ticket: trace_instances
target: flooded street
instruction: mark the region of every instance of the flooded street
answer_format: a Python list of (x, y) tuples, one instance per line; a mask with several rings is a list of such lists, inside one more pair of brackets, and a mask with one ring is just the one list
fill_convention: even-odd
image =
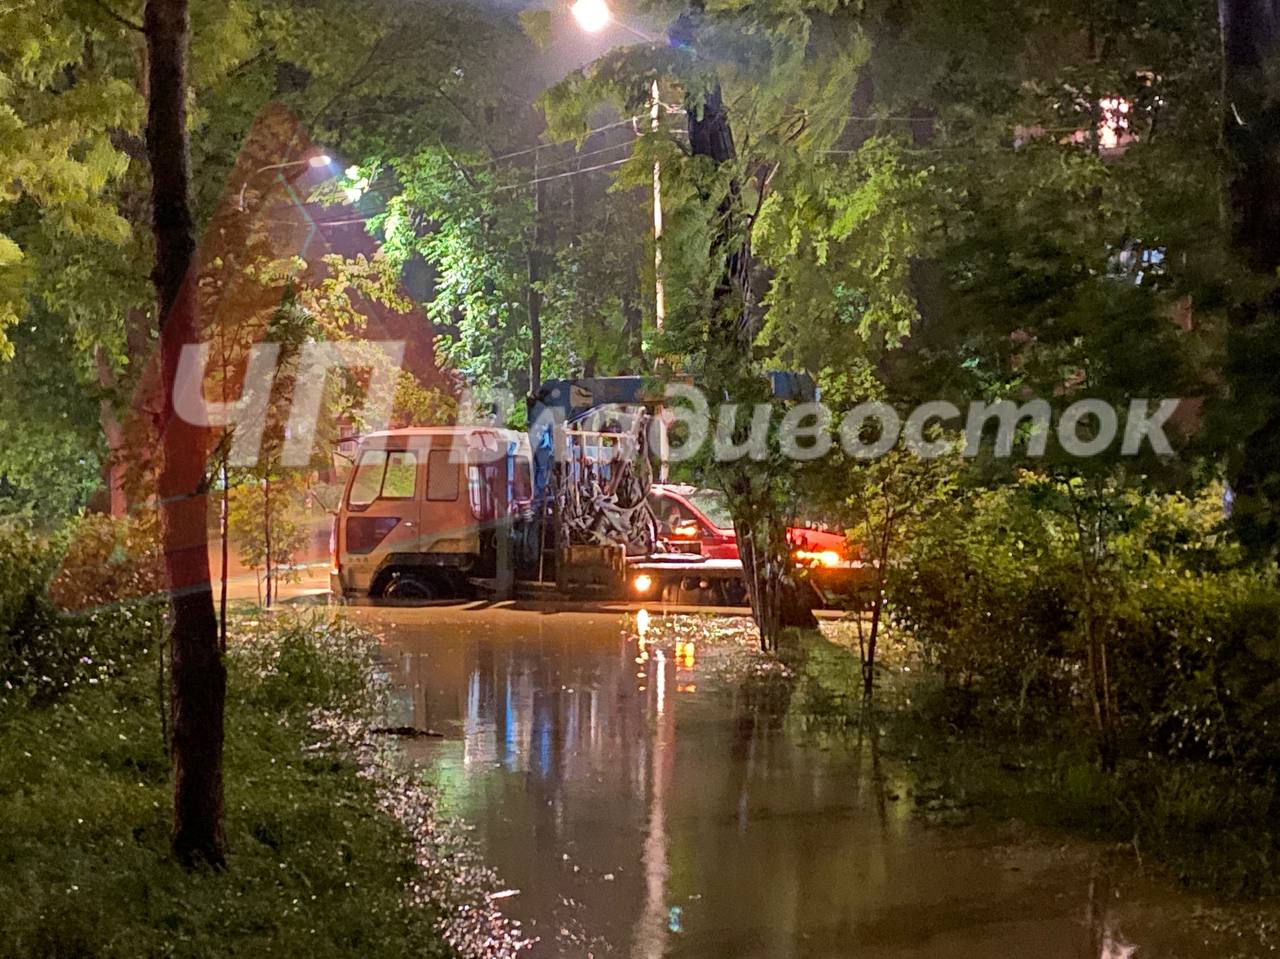
[(1128, 875), (1090, 849), (1008, 841), (977, 828), (928, 827), (918, 815), (905, 772), (883, 771), (856, 736), (818, 741), (748, 706), (712, 669), (715, 653), (690, 642), (669, 646), (636, 642), (619, 615), (440, 609), (352, 611), (382, 636), (389, 670), (398, 688), (398, 722), (440, 735), (407, 740), (404, 747), (438, 787), (449, 810), (474, 827), (475, 841), (506, 886), (502, 907), (538, 939), (534, 956), (719, 957), (879, 957), (1092, 959), (1258, 955), (1257, 947), (1210, 941), (1192, 926), (1193, 902)]

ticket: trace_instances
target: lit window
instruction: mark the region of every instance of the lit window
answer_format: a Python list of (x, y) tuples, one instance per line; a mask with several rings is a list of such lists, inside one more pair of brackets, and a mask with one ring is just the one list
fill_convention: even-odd
[(1116, 97), (1109, 97), (1099, 100), (1101, 116), (1098, 126), (1098, 138), (1101, 149), (1106, 150), (1115, 149), (1131, 138), (1130, 133), (1130, 119), (1131, 103), (1127, 99)]

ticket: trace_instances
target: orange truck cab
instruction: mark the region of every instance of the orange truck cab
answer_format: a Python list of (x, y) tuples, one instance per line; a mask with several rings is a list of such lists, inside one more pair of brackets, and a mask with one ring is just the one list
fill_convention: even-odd
[(495, 529), (501, 516), (528, 515), (533, 498), (530, 447), (525, 433), (481, 426), (416, 427), (373, 433), (360, 440), (331, 534), (331, 592), (341, 599), (427, 600), (468, 595), (471, 577), (492, 575), (495, 551)]

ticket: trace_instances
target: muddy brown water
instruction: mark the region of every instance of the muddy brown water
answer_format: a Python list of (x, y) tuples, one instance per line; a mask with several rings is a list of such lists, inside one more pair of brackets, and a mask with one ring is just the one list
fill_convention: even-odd
[(1272, 955), (1256, 936), (1222, 931), (1193, 898), (1138, 875), (1132, 859), (1054, 837), (1010, 839), (1009, 830), (931, 826), (916, 810), (908, 774), (874, 767), (856, 736), (816, 739), (752, 711), (718, 684), (705, 652), (690, 647), (640, 650), (617, 615), (434, 608), (356, 611), (383, 639), (387, 666), (398, 689), (398, 720), (442, 735), (405, 741), (406, 751), (437, 786), (449, 811), (467, 822), (484, 857), (503, 879), (502, 908), (539, 939), (531, 956), (733, 959), (780, 957), (1097, 959)]

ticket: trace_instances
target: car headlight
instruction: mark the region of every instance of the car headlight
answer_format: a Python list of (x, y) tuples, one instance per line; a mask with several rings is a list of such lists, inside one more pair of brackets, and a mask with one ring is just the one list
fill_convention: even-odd
[(799, 562), (829, 568), (839, 567), (843, 561), (839, 553), (834, 550), (814, 551), (799, 550), (794, 553), (795, 559)]

